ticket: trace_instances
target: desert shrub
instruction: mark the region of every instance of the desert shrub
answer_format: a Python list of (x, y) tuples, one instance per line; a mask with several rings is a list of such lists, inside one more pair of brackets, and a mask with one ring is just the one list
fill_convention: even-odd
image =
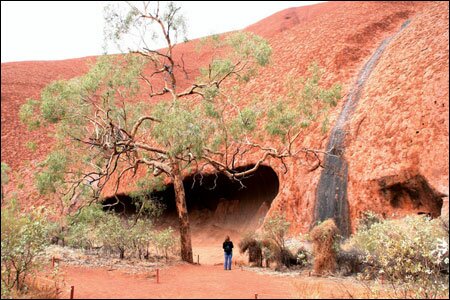
[(313, 244), (313, 248), (314, 262), (313, 266), (315, 274), (323, 274), (329, 272), (333, 273), (336, 269), (337, 244), (338, 230), (333, 219), (329, 219), (314, 227), (310, 233), (310, 238)]
[(279, 258), (276, 260), (281, 262), (283, 266), (290, 268), (292, 266), (297, 265), (297, 257), (287, 248), (283, 248), (279, 253)]
[(337, 253), (336, 258), (337, 266), (341, 273), (341, 274), (346, 276), (357, 273), (362, 272), (366, 265), (364, 261), (365, 255), (364, 257), (364, 252), (356, 248), (352, 247), (347, 250), (341, 248)]
[(300, 267), (304, 267), (309, 265), (311, 260), (311, 256), (309, 252), (302, 246), (297, 250), (295, 257), (296, 259), (296, 264), (300, 266)]
[(9, 207), (2, 207), (1, 212), (1, 277), (2, 297), (9, 297), (13, 288), (17, 290), (23, 290), (25, 287), (25, 280), (39, 265), (37, 258), (44, 250), (48, 242), (48, 225), (46, 211), (41, 207), (34, 209), (27, 213), (21, 213), (16, 204), (12, 201)]
[(65, 240), (67, 232), (62, 224), (63, 221), (64, 223), (64, 220), (59, 220), (50, 224), (49, 233), (50, 240), (52, 244), (59, 244), (60, 240), (62, 244), (62, 246), (65, 246)]
[(265, 239), (261, 241), (262, 247), (262, 255), (263, 259), (265, 262), (265, 267), (270, 267), (271, 262), (276, 261), (277, 254), (278, 248), (276, 244), (270, 240)]
[(167, 261), (168, 260), (170, 251), (174, 252), (175, 250), (176, 242), (175, 244), (176, 239), (174, 235), (174, 230), (170, 227), (169, 227), (165, 229), (154, 233), (154, 237), (153, 240), (158, 253), (159, 252), (164, 255)]
[(301, 234), (297, 237), (293, 237), (289, 239), (287, 239), (286, 244), (287, 248), (293, 253), (295, 260), (295, 265), (299, 266), (300, 268), (305, 267), (311, 264), (312, 258), (311, 252), (308, 250), (308, 246), (307, 245), (309, 240), (310, 239), (302, 234)]
[(249, 259), (249, 263), (253, 263), (257, 266), (261, 267), (262, 265), (262, 258), (263, 260), (262, 251), (262, 243), (261, 241), (254, 232), (248, 232), (239, 243), (239, 247), (241, 255), (242, 254), (248, 251)]
[[(356, 247), (365, 253), (365, 262), (373, 267), (365, 269), (364, 278), (375, 278), (382, 277), (397, 287), (396, 289), (402, 297), (434, 298), (443, 293), (448, 293), (448, 269), (449, 264), (448, 251), (448, 235), (443, 228), (441, 223), (438, 219), (432, 220), (425, 216), (409, 216), (399, 220), (388, 220), (374, 224), (368, 229), (359, 231), (352, 237), (352, 241)], [(447, 274), (442, 274), (443, 270)]]
[(154, 239), (154, 234), (152, 230), (153, 224), (149, 219), (138, 219), (134, 226), (129, 230), (130, 238), (135, 255), (140, 259), (144, 257), (145, 258), (149, 258), (149, 246), (150, 242)]
[(285, 215), (277, 215), (271, 217), (266, 220), (263, 226), (264, 236), (265, 239), (269, 239), (273, 241), (280, 249), (286, 248), (286, 236), (288, 232), (291, 223), (287, 221)]
[(265, 241), (262, 246), (266, 248), (266, 253), (270, 255), (269, 261), (271, 259), (275, 261), (280, 265), (285, 265), (283, 266), (289, 267), (294, 264), (296, 264), (296, 259), (295, 257), (286, 246), (286, 237), (289, 230), (290, 224), (286, 219), (285, 215), (276, 215), (266, 220), (263, 226), (263, 238)]
[(3, 187), (5, 185), (9, 182), (9, 178), (8, 174), (10, 170), (9, 166), (6, 163), (2, 162), (1, 163), (1, 175), (0, 180), (1, 178), (1, 184), (0, 201), (3, 203), (4, 196)]
[(366, 211), (362, 212), (361, 216), (358, 220), (358, 224), (357, 226), (358, 230), (365, 230), (370, 229), (371, 226), (382, 221), (382, 217), (374, 212), (370, 211)]
[(170, 227), (161, 231), (154, 231), (152, 219), (148, 218), (147, 215), (156, 218), (154, 214), (159, 212), (162, 207), (146, 207), (145, 216), (141, 213), (141, 218), (136, 219), (126, 218), (111, 211), (107, 212), (103, 211), (101, 204), (93, 204), (82, 209), (77, 214), (67, 218), (67, 232), (65, 236), (68, 246), (86, 250), (102, 248), (102, 251), (98, 254), (114, 255), (118, 254), (121, 259), (128, 257), (136, 257), (140, 259), (150, 257), (150, 245), (153, 244), (156, 251), (156, 255), (163, 255), (168, 259), (170, 251), (175, 252), (175, 244), (174, 231)]
[(125, 252), (132, 249), (133, 245), (131, 234), (132, 230), (130, 230), (127, 220), (121, 218), (114, 213), (110, 212), (106, 212), (103, 216), (100, 223), (98, 224), (96, 232), (98, 238), (105, 250), (118, 251), (120, 259), (125, 259)]
[(69, 246), (76, 248), (88, 249), (92, 249), (98, 241), (96, 226), (100, 223), (105, 213), (103, 212), (101, 204), (91, 204), (91, 205), (84, 207), (77, 212), (74, 216), (69, 216), (67, 219), (67, 225), (68, 223), (67, 231), (64, 238)]

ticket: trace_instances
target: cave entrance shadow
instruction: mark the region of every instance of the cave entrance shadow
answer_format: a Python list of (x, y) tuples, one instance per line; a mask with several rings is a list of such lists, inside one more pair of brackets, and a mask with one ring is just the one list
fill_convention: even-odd
[[(223, 232), (237, 233), (241, 234), (245, 231), (254, 230), (261, 225), (263, 220), (279, 190), (279, 183), (278, 176), (270, 166), (261, 165), (256, 172), (241, 180), (241, 183), (231, 180), (222, 173), (188, 175), (183, 181), (186, 195), (186, 202), (192, 229), (194, 236), (196, 229), (207, 231), (212, 235), (214, 231)], [(164, 204), (166, 208), (157, 225), (163, 227), (171, 226), (178, 229), (178, 222), (173, 184), (168, 184), (163, 191), (156, 191), (151, 194), (151, 198)], [(119, 202), (113, 206), (105, 207), (105, 210), (111, 209), (118, 213), (124, 213), (129, 216), (136, 212), (136, 207), (128, 195), (118, 195)], [(118, 201), (112, 197), (104, 200), (103, 205), (110, 205)], [(253, 164), (236, 168), (238, 172), (247, 170), (255, 166)]]

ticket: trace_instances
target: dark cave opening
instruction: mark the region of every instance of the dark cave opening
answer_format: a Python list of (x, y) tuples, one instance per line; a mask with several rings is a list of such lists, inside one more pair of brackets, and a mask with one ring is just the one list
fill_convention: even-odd
[[(245, 227), (256, 227), (261, 220), (265, 216), (278, 192), (279, 188), (278, 176), (272, 168), (268, 166), (261, 165), (256, 172), (241, 180), (242, 184), (231, 180), (223, 174), (219, 173), (187, 176), (183, 181), (186, 195), (186, 202), (191, 224), (203, 225), (211, 220), (215, 227), (219, 224), (234, 228)], [(173, 184), (168, 184), (163, 191), (155, 191), (151, 194), (151, 198), (162, 203), (166, 208), (161, 218), (162, 222), (171, 220), (173, 226), (177, 216)], [(113, 197), (105, 199), (103, 203), (105, 211), (111, 209), (118, 213), (123, 213), (128, 216), (136, 213), (136, 207), (129, 195), (117, 195), (118, 200)], [(252, 168), (253, 164), (235, 169), (237, 171), (243, 171)]]
[(442, 199), (445, 195), (438, 192), (431, 187), (423, 176), (419, 174), (404, 180), (392, 182), (391, 184), (385, 185), (386, 179), (381, 182), (382, 188), (381, 190), (384, 196), (388, 199), (391, 206), (396, 209), (403, 209), (420, 214), (425, 214), (435, 218), (440, 216), (443, 203)]

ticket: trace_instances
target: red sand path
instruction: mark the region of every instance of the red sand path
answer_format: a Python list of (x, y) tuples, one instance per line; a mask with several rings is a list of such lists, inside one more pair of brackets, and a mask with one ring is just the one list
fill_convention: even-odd
[[(75, 286), (75, 298), (161, 298), (243, 298), (252, 299), (257, 292), (259, 298), (295, 298), (298, 293), (292, 283), (293, 279), (289, 277), (281, 277), (259, 274), (254, 272), (242, 270), (238, 268), (228, 271), (223, 270), (223, 266), (203, 266), (183, 264), (160, 270), (160, 283), (157, 285), (154, 273), (133, 275), (117, 270), (110, 271), (106, 268), (94, 268), (67, 266), (62, 267), (67, 287), (70, 291), (70, 286)], [(64, 293), (60, 298), (67, 298)]]

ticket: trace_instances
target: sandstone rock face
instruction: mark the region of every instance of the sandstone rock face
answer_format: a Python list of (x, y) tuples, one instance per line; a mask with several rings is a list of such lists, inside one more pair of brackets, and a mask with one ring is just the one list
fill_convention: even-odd
[[(360, 99), (351, 119), (347, 121), (344, 157), (348, 164), (348, 185), (347, 194), (351, 228), (354, 229), (359, 214), (365, 210), (372, 210), (393, 218), (408, 213), (426, 213), (437, 214), (443, 194), (449, 194), (448, 101), (449, 92), (448, 3), (396, 2), (330, 2), (307, 7), (289, 9), (275, 14), (245, 29), (259, 34), (268, 39), (273, 49), (272, 65), (261, 70), (257, 78), (243, 85), (236, 97), (243, 103), (250, 103), (256, 99), (261, 110), (267, 103), (284, 97), (288, 91), (284, 83), (288, 75), (295, 78), (305, 76), (308, 65), (315, 61), (326, 70), (324, 80), (327, 86), (339, 81), (342, 85), (344, 98), (329, 116), (330, 128), (334, 125), (360, 70), (383, 40), (398, 31), (402, 23), (409, 18), (410, 24), (390, 42), (366, 82)], [(49, 204), (58, 205), (58, 199), (40, 197), (33, 187), (34, 164), (43, 158), (51, 146), (52, 127), (29, 133), (18, 119), (18, 109), (29, 97), (38, 98), (42, 88), (53, 80), (70, 78), (87, 72), (89, 58), (49, 62), (22, 62), (1, 64), (1, 124), (2, 160), (14, 169), (11, 182), (5, 189), (7, 195), (15, 195), (27, 205)], [(286, 160), (287, 170), (279, 161), (268, 161), (279, 178), (279, 193), (272, 202), (268, 215), (284, 212), (293, 225), (292, 233), (307, 232), (314, 221), (317, 187), (322, 168), (315, 168), (314, 157), (300, 156)], [(195, 77), (199, 68), (213, 53), (207, 49), (199, 53), (195, 51), (196, 40), (176, 47), (178, 58), (183, 53), (188, 71)], [(300, 137), (295, 147), (325, 150), (330, 132), (322, 133), (320, 124), (312, 124)], [(120, 193), (126, 193), (133, 189), (131, 174), (121, 189)], [(259, 158), (255, 154), (239, 162), (241, 166), (252, 164)], [(30, 139), (38, 144), (38, 150), (33, 153), (25, 145)], [(160, 101), (159, 97), (150, 101)], [(262, 140), (270, 140), (269, 135)], [(107, 196), (112, 191), (104, 191)]]
[[(345, 155), (349, 164), (349, 181), (348, 192), (352, 219), (356, 218), (360, 212), (368, 207), (391, 217), (399, 216), (405, 213), (418, 212), (432, 213), (439, 209), (421, 196), (418, 204), (411, 195), (403, 195), (409, 208), (403, 211), (398, 209), (380, 188), (380, 181), (390, 176), (393, 185), (403, 186), (405, 191), (438, 195), (437, 198), (449, 192), (448, 146), (449, 140), (448, 124), (449, 118), (449, 110), (448, 106), (449, 88), (448, 3), (433, 3), (412, 18), (409, 26), (390, 43), (368, 81), (364, 92), (349, 128), (351, 136)], [(419, 177), (421, 184), (413, 188), (404, 187)]]

